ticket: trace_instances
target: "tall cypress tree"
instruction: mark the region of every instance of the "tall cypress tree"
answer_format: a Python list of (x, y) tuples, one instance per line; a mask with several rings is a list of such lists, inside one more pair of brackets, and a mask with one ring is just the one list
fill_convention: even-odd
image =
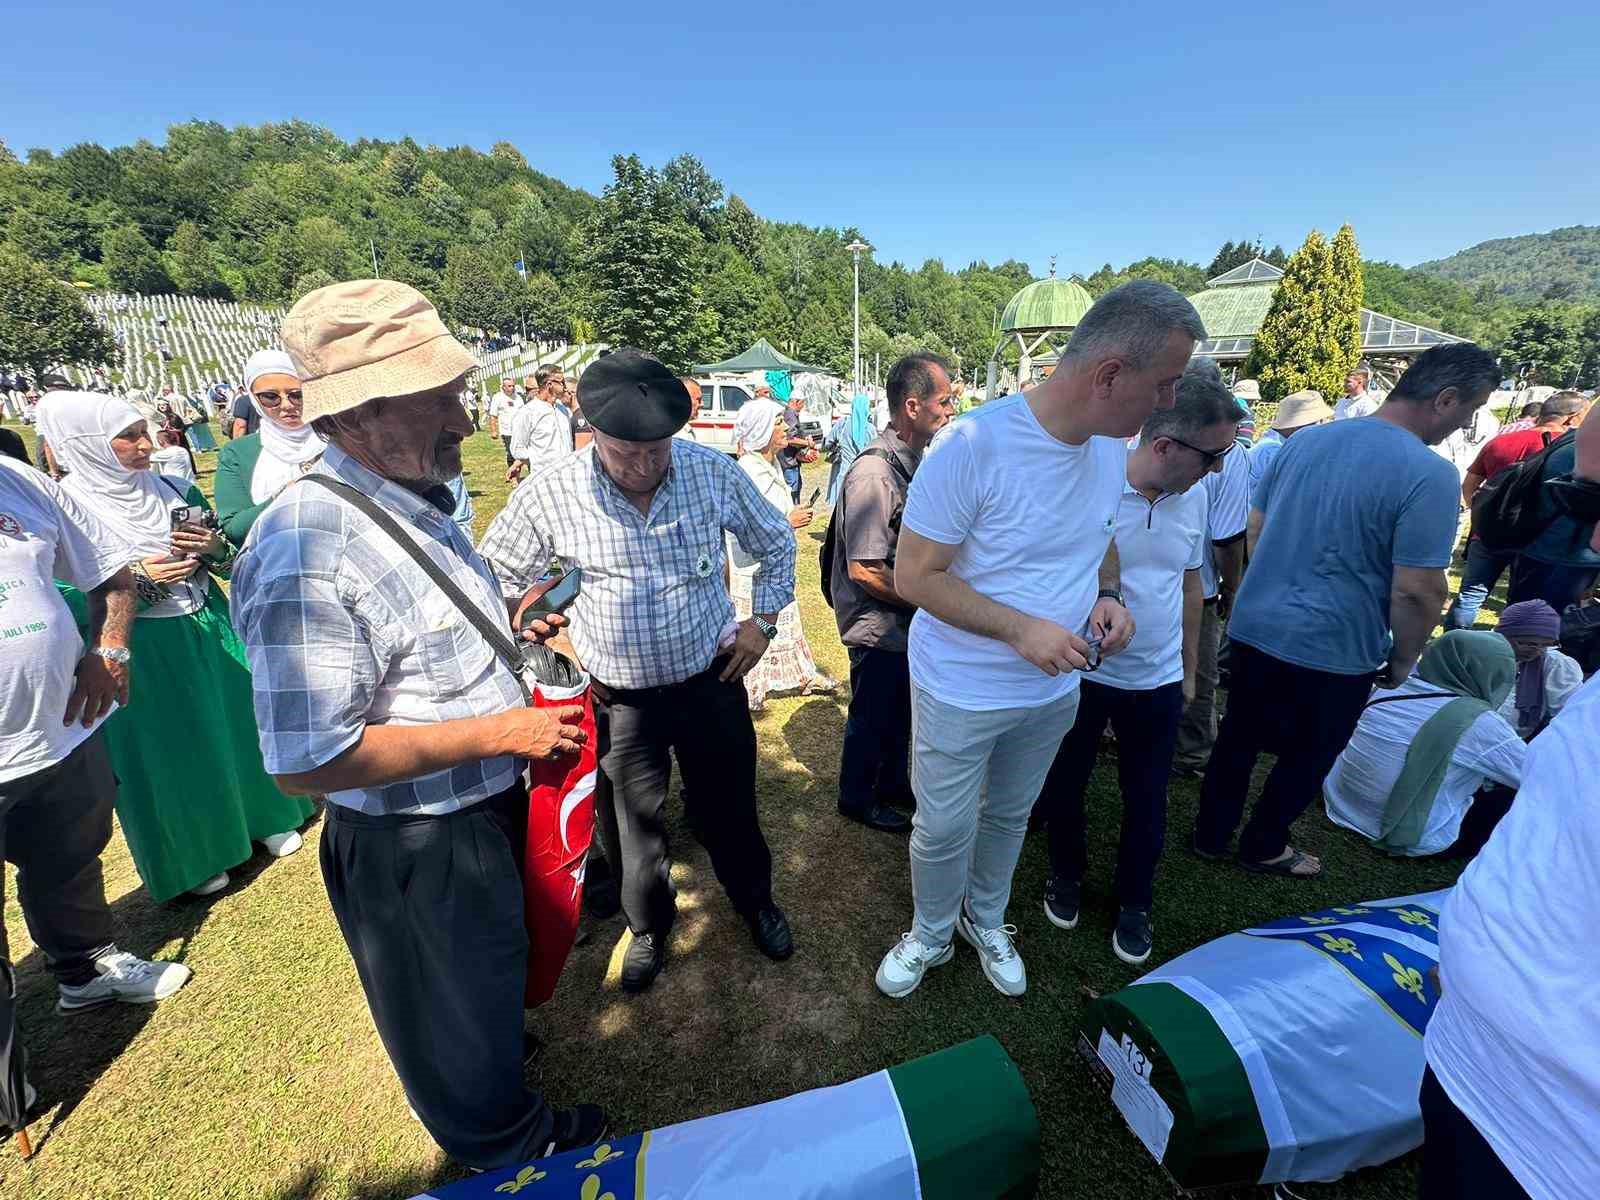
[(1344, 372), (1348, 373), (1361, 358), (1360, 316), (1364, 301), (1364, 277), (1360, 252), (1352, 226), (1347, 223), (1341, 227), (1332, 244), (1332, 266), (1334, 277), (1334, 289), (1328, 309), (1329, 321), (1344, 351)]
[(1301, 247), (1289, 259), (1254, 344), (1246, 370), (1259, 381), (1264, 402), (1276, 402), (1299, 389), (1314, 388), (1328, 398), (1339, 395), (1349, 362), (1336, 313), (1345, 313), (1346, 305), (1335, 280), (1332, 248), (1320, 232), (1313, 229)]

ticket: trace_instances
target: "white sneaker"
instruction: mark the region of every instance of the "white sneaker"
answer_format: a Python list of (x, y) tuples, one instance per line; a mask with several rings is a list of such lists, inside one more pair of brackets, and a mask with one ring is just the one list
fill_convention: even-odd
[(190, 895), (197, 897), (205, 897), (218, 893), (227, 887), (230, 881), (230, 876), (225, 870), (204, 881), (189, 891)]
[(916, 990), (928, 968), (949, 962), (953, 956), (953, 945), (947, 943), (942, 949), (924, 945), (911, 932), (907, 932), (884, 956), (876, 973), (876, 985), (883, 994), (892, 998), (901, 998)]
[(71, 1013), (114, 1002), (152, 1003), (169, 997), (188, 982), (192, 974), (188, 967), (178, 963), (144, 960), (126, 952), (114, 951), (95, 960), (96, 978), (80, 986), (58, 985), (58, 1012)]
[(261, 844), (269, 855), (276, 858), (283, 858), (293, 854), (302, 847), (303, 841), (300, 833), (296, 829), (259, 839)]
[(993, 986), (1004, 995), (1015, 997), (1023, 994), (1026, 989), (1026, 976), (1024, 964), (1016, 949), (1013, 939), (1017, 931), (1016, 926), (1008, 924), (991, 929), (976, 926), (964, 908), (958, 916), (957, 929), (979, 954), (982, 970)]

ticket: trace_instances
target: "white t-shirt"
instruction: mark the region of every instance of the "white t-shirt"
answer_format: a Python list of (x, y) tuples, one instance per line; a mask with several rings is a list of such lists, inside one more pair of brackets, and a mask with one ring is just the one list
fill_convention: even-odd
[(564, 416), (550, 403), (537, 399), (523, 403), (511, 417), (509, 430), (511, 438), (510, 453), (512, 457), (529, 463), (531, 478), (566, 455), (574, 452), (570, 418)]
[(1093, 681), (1126, 690), (1148, 690), (1182, 680), (1182, 620), (1184, 571), (1200, 569), (1207, 537), (1207, 497), (1198, 485), (1183, 493), (1165, 493), (1153, 503), (1127, 484), (1119, 506), (1115, 536), (1121, 567), (1121, 591), (1135, 623), (1135, 637), (1123, 651), (1105, 659), (1093, 676)]
[(94, 731), (79, 723), (62, 724), (84, 646), (71, 613), (52, 580), (59, 579), (87, 593), (137, 556), (45, 474), (0, 455), (0, 781), (19, 779), (60, 763)]
[[(1051, 620), (1074, 633), (1083, 633), (1098, 592), (1098, 570), (1111, 541), (1125, 478), (1127, 448), (1123, 439), (1092, 437), (1078, 447), (1056, 440), (1041, 427), (1021, 393), (989, 403), (951, 424), (925, 455), (910, 488), (902, 526), (930, 540), (958, 547), (948, 572), (986, 597), (1031, 616)], [(1048, 676), (1001, 641), (959, 629), (920, 609), (911, 623), (908, 651), (912, 681), (945, 703), (972, 711), (1043, 706), (1077, 689), (1078, 672)]]
[(1193, 491), (1203, 491), (1208, 501), (1207, 532), (1203, 547), (1201, 569), (1202, 595), (1206, 600), (1220, 594), (1220, 581), (1214, 558), (1213, 542), (1225, 542), (1243, 535), (1247, 524), (1251, 489), (1249, 459), (1246, 447), (1238, 444), (1222, 459), (1222, 470), (1207, 474)]
[(197, 481), (188, 452), (181, 446), (162, 446), (154, 449), (151, 454), (152, 468), (161, 474), (189, 485), (195, 485)]
[(511, 416), (522, 406), (522, 400), (515, 392), (509, 394), (498, 390), (490, 402), (489, 417), (498, 419), (504, 427), (500, 435), (509, 437), (511, 433), (510, 424)]
[[(1407, 751), (1425, 722), (1450, 701), (1426, 695), (1445, 690), (1414, 675), (1397, 689), (1375, 693), (1374, 700), (1410, 696), (1367, 706), (1355, 731), (1324, 782), (1325, 807), (1329, 820), (1373, 840), (1381, 836), (1381, 820), (1389, 797), (1404, 767)], [(1451, 757), (1421, 837), (1406, 853), (1411, 856), (1435, 855), (1453, 845), (1476, 792), (1489, 781), (1517, 788), (1522, 781), (1527, 747), (1511, 724), (1494, 711), (1481, 714), (1466, 730)]]
[(1348, 419), (1369, 416), (1377, 412), (1380, 402), (1368, 392), (1363, 392), (1355, 397), (1341, 396), (1334, 405), (1333, 420)]
[(1595, 930), (1600, 927), (1600, 803), (1594, 784), (1600, 776), (1600, 680), (1591, 678), (1548, 729), (1531, 743), (1520, 793), (1484, 848), (1461, 876), (1440, 914), (1440, 959), (1443, 995), (1426, 1031), (1425, 1055), (1446, 1093), (1483, 1136), (1522, 1187), (1536, 1200), (1569, 1200), (1600, 1195), (1600, 982), (1595, 959)]

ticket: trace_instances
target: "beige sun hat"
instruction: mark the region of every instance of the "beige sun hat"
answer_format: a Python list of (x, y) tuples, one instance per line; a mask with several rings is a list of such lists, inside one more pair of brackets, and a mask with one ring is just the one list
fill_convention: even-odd
[(1315, 424), (1328, 419), (1333, 415), (1333, 411), (1326, 403), (1321, 393), (1313, 388), (1293, 393), (1282, 400), (1270, 428), (1279, 431)]
[(449, 332), (431, 303), (416, 289), (395, 281), (364, 279), (335, 284), (312, 291), (295, 304), (283, 322), (281, 343), (298, 366), (304, 396), (303, 419), (307, 422), (348, 410), (375, 398), (411, 395), (444, 386), (473, 369), (476, 361)]
[(1235, 383), (1232, 390), (1236, 398), (1253, 403), (1259, 402), (1261, 398), (1258, 380), (1250, 379), (1243, 379)]

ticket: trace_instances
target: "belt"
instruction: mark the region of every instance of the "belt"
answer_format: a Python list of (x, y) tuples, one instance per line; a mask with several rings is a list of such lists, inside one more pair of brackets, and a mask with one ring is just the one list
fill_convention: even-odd
[(605, 704), (620, 704), (638, 707), (655, 703), (674, 694), (682, 688), (716, 678), (720, 675), (730, 656), (722, 653), (705, 670), (685, 679), (666, 684), (639, 688), (625, 688), (608, 685), (597, 679), (590, 680), (594, 696)]
[(499, 793), (473, 802), (459, 809), (444, 813), (367, 813), (330, 801), (325, 806), (325, 818), (360, 827), (379, 828), (393, 828), (417, 823), (447, 821), (470, 818), (498, 801), (519, 801), (525, 805), (527, 797), (527, 785), (520, 781)]

